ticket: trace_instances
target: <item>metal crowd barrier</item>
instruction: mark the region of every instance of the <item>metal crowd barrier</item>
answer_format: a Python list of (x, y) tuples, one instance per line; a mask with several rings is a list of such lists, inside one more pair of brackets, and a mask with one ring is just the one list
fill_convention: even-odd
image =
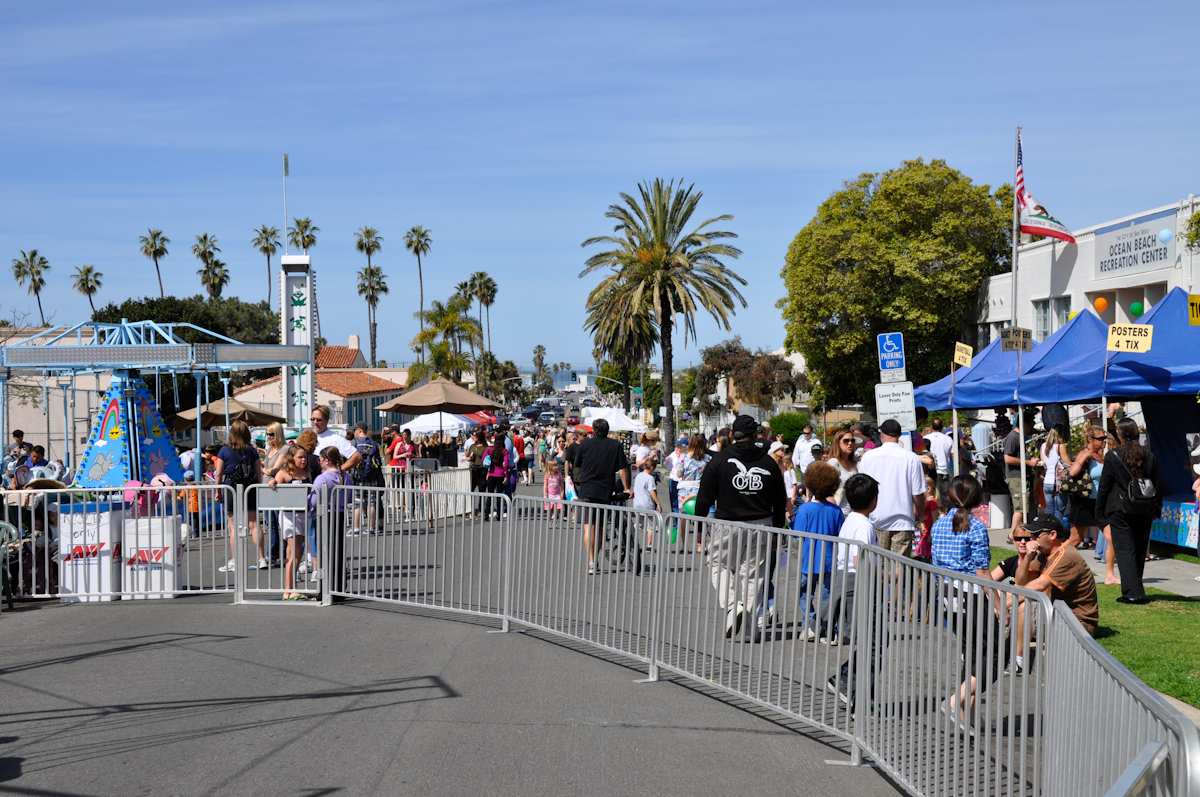
[(1047, 793), (1069, 797), (1103, 794), (1139, 795), (1144, 794), (1200, 795), (1200, 742), (1196, 726), (1094, 642), (1067, 607), (1056, 602), (1050, 638), (1049, 676), (1052, 687), (1047, 690)]
[(215, 485), (175, 485), (166, 487), (144, 486), (102, 490), (65, 489), (0, 491), (0, 573), (5, 597), (58, 598), (71, 602), (94, 602), (121, 599), (167, 598), (185, 594), (232, 593), (236, 587), (233, 568), (221, 569), (232, 552), (227, 530), (237, 522), (241, 507), (232, 488)]
[[(797, 720), (847, 744), (852, 764), (868, 758), (911, 795), (993, 794), (1056, 797), (1159, 794), (1200, 797), (1200, 737), (1195, 726), (1101, 649), (1062, 603), (1052, 608), (1043, 594), (937, 568), (856, 542), (758, 525), (584, 503), (434, 489), (430, 482), (414, 481), (407, 486), (335, 487), (313, 496), (310, 485), (247, 488), (177, 486), (84, 494), (77, 490), (0, 492), (5, 581), (20, 595), (84, 601), (231, 591), (245, 603), (297, 593), (313, 606), (349, 597), (472, 615), (545, 632), (645, 664), (649, 681), (667, 672)], [(286, 558), (288, 540), (294, 541), (291, 568), (259, 567), (260, 559)], [(308, 575), (299, 566), (308, 552), (316, 556)]]

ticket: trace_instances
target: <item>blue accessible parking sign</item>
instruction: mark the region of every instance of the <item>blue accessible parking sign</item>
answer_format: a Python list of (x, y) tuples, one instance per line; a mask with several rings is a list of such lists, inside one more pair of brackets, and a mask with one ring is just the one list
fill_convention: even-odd
[(882, 374), (890, 371), (903, 372), (905, 368), (905, 361), (903, 335), (901, 332), (890, 332), (877, 335), (877, 344), (880, 370)]

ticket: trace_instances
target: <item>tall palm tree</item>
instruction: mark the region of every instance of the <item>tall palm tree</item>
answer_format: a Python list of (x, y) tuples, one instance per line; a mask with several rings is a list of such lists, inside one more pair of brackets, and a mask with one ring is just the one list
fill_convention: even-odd
[(742, 251), (724, 241), (737, 237), (735, 233), (711, 227), (734, 218), (727, 214), (710, 218), (688, 229), (703, 194), (692, 186), (660, 179), (638, 185), (638, 198), (622, 192), (619, 203), (610, 205), (604, 216), (616, 223), (612, 234), (590, 238), (581, 243), (584, 248), (600, 244), (607, 248), (588, 257), (581, 278), (605, 267), (611, 271), (593, 290), (590, 298), (622, 286), (630, 290), (630, 309), (651, 314), (657, 327), (663, 365), (663, 403), (667, 413), (663, 421), (667, 440), (674, 439), (673, 354), (675, 315), (681, 316), (685, 340), (695, 337), (695, 315), (702, 309), (727, 330), (738, 305), (747, 306), (737, 286), (747, 284), (745, 279), (727, 267), (722, 259), (736, 259)]
[(89, 302), (94, 319), (96, 312), (93, 297), (102, 286), (103, 273), (98, 271), (91, 265), (84, 265), (76, 267), (73, 277), (73, 286), (76, 291), (86, 296)]
[(29, 293), (35, 296), (37, 303), (42, 326), (46, 325), (40, 294), (45, 285), (45, 272), (51, 269), (48, 260), (35, 249), (27, 250), (21, 250), (20, 256), (12, 261), (12, 269), (14, 278), (19, 286), (26, 287)]
[(623, 405), (628, 414), (631, 404), (631, 376), (634, 369), (642, 366), (651, 358), (658, 343), (658, 333), (654, 323), (653, 313), (643, 306), (639, 309), (632, 298), (635, 292), (627, 286), (617, 283), (610, 286), (608, 290), (590, 295), (586, 307), (585, 329), (592, 335), (596, 345), (595, 352), (612, 360), (620, 370), (623, 387)]
[(292, 226), (288, 228), (288, 240), (290, 244), (300, 249), (307, 255), (310, 249), (317, 244), (317, 234), (320, 230), (308, 216), (301, 218), (294, 218)]
[(221, 252), (217, 237), (208, 233), (204, 233), (196, 236), (196, 240), (192, 247), (192, 253), (202, 264), (206, 264), (212, 261), (217, 253)]
[(414, 342), (424, 346), (431, 352), (430, 366), (435, 365), (433, 351), (439, 351), (440, 364), (437, 364), (437, 372), (451, 379), (460, 380), (462, 373), (470, 364), (463, 352), (463, 346), (473, 341), (480, 345), (482, 336), (476, 321), (471, 317), (469, 300), (456, 295), (444, 303), (435, 299), (424, 315), (422, 330)]
[[(406, 249), (416, 257), (418, 268), (419, 292), (419, 316), (421, 327), (421, 332), (424, 332), (425, 314), (424, 310), (422, 257), (428, 254), (432, 243), (431, 234), (428, 229), (420, 225), (415, 225), (407, 231), (404, 238)], [(424, 344), (422, 341), (420, 352), (420, 361), (424, 363)]]
[(492, 343), (490, 331), (490, 308), (494, 303), (496, 299), (498, 288), (496, 281), (485, 272), (477, 272), (478, 278), (475, 286), (476, 296), (480, 304), (487, 312), (487, 350), (492, 352)]
[(383, 238), (379, 233), (377, 229), (369, 226), (364, 226), (355, 232), (355, 247), (357, 251), (366, 255), (368, 268), (372, 265), (372, 256), (378, 252), (382, 247), (383, 243)]
[(388, 287), (383, 269), (378, 266), (368, 265), (359, 270), (357, 288), (358, 295), (366, 301), (368, 308), (368, 318), (370, 345), (370, 361), (373, 368), (376, 364), (377, 340), (377, 306), (380, 298), (388, 293)]
[(216, 300), (220, 298), (224, 287), (228, 284), (230, 277), (229, 269), (224, 262), (214, 257), (210, 257), (198, 271), (202, 285), (208, 294), (209, 300)]
[(546, 381), (546, 370), (545, 361), (546, 351), (545, 346), (541, 344), (536, 344), (533, 350), (533, 359), (532, 363), (534, 371), (533, 379), (535, 388), (539, 386)]
[(271, 259), (278, 251), (280, 245), (279, 232), (278, 228), (266, 225), (262, 225), (254, 230), (255, 234), (251, 245), (266, 257), (267, 289), (267, 303), (269, 308), (271, 304), (271, 286), (272, 282)]
[[(456, 284), (454, 297), (463, 300), (469, 308), (474, 299), (474, 287), (473, 276)], [(476, 352), (473, 340), (471, 343), (471, 357), (477, 377), (479, 372), (479, 359)]]
[(139, 236), (140, 250), (143, 255), (153, 261), (160, 289), (160, 298), (166, 298), (158, 260), (168, 255), (170, 239), (159, 229), (149, 228), (147, 235)]

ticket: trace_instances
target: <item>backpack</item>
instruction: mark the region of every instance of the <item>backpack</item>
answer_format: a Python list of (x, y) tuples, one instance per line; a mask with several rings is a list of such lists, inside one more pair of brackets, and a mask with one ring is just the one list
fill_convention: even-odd
[(373, 483), (382, 479), (382, 461), (379, 446), (370, 437), (354, 441), (354, 446), (362, 458), (353, 470), (352, 476), (355, 484), (364, 485)]
[(1129, 478), (1124, 491), (1119, 494), (1119, 500), (1118, 511), (1128, 516), (1144, 518), (1156, 516), (1159, 512), (1158, 493), (1153, 481), (1144, 475), (1135, 479), (1127, 466), (1118, 454), (1113, 457), (1119, 462)]
[(230, 449), (238, 454), (238, 460), (236, 464), (223, 470), (221, 484), (228, 486), (249, 486), (258, 483), (258, 474), (254, 465), (257, 460), (257, 454), (249, 454), (243, 449)]

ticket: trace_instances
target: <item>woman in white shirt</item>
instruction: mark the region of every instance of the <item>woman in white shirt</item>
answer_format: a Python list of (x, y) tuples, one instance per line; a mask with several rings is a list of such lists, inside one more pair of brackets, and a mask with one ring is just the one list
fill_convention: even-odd
[(844, 515), (850, 515), (851, 509), (845, 495), (845, 487), (847, 480), (858, 472), (858, 462), (855, 453), (859, 440), (851, 430), (841, 430), (834, 435), (833, 442), (833, 455), (828, 462), (838, 471), (840, 481), (839, 486), (833, 497), (834, 501), (839, 505)]
[(787, 497), (787, 517), (790, 524), (798, 496), (798, 488), (795, 470), (792, 466), (788, 449), (784, 443), (777, 441), (770, 444), (769, 453), (779, 466), (783, 474), (785, 487), (785, 493)]
[(1061, 439), (1057, 430), (1051, 429), (1041, 447), (1041, 458), (1045, 468), (1043, 479), (1043, 489), (1046, 505), (1046, 511), (1060, 519), (1064, 525), (1068, 524), (1066, 498), (1060, 494), (1058, 487), (1061, 480), (1067, 478), (1069, 474), (1070, 457), (1067, 445)]

